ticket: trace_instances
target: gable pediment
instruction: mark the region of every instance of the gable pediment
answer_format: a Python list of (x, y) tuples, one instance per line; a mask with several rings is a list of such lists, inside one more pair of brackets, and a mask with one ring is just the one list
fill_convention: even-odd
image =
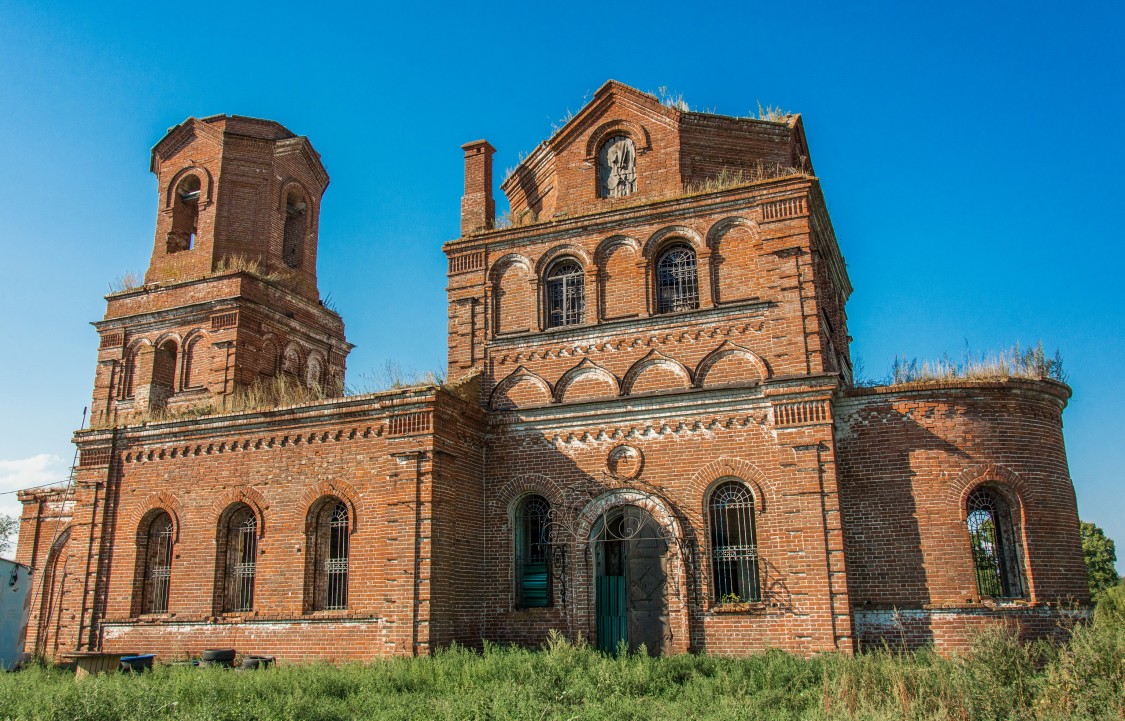
[(563, 153), (576, 143), (582, 144), (584, 155), (591, 157), (595, 154), (599, 138), (603, 139), (614, 132), (628, 132), (639, 149), (652, 150), (652, 126), (674, 129), (679, 121), (681, 112), (675, 108), (669, 107), (653, 96), (612, 80), (601, 87), (587, 105), (548, 140), (547, 146), (556, 154)]

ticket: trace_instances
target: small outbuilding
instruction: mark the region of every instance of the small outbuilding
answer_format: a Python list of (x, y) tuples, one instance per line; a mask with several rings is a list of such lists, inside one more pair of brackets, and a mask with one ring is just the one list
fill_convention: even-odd
[(23, 658), (26, 632), (29, 615), (31, 580), (30, 568), (22, 564), (6, 559), (0, 559), (0, 628), (0, 668), (10, 670)]

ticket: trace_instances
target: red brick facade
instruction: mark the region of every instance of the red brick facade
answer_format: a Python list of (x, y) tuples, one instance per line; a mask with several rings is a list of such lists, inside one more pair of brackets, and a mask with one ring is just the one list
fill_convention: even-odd
[[(1051, 381), (964, 382), (854, 389), (844, 306), (851, 288), (797, 115), (769, 122), (685, 112), (612, 81), (501, 184), (512, 209), (508, 227), (496, 227), (490, 144), (466, 143), (461, 238), (444, 244), (449, 260), (449, 385), (342, 397), (346, 344), (341, 319), (320, 304), (315, 275), (317, 212), (328, 178), (311, 144), (274, 123), (226, 116), (186, 121), (152, 151), (159, 192), (157, 236), (145, 286), (112, 294), (102, 322), (92, 428), (76, 434), (81, 459), (72, 491), (26, 492), (18, 558), (38, 573), (28, 650), (53, 656), (87, 650), (153, 651), (168, 659), (219, 645), (290, 658), (361, 659), (426, 652), (454, 641), (540, 643), (551, 628), (605, 647), (620, 641), (666, 652), (846, 651), (884, 640), (956, 650), (982, 623), (1016, 623), (1030, 636), (1049, 632), (1063, 605), (1088, 600), (1060, 421), (1070, 389)], [(317, 390), (317, 400), (265, 411), (236, 410), (233, 398), (279, 376)], [(981, 496), (994, 501), (996, 593), (982, 581), (972, 511)]]

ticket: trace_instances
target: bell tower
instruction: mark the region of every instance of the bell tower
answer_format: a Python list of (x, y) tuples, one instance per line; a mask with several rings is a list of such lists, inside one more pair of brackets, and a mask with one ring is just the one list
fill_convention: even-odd
[(276, 122), (238, 116), (218, 115), (200, 119), (190, 118), (174, 128), (153, 148), (150, 168), (157, 178), (156, 234), (143, 285), (110, 293), (105, 319), (94, 324), (101, 338), (91, 418), (95, 424), (110, 425), (156, 416), (216, 412), (232, 408), (232, 398), (241, 390), (270, 385), (301, 389), (299, 396), (325, 397), (342, 394), (345, 359), (351, 347), (345, 340), (341, 317), (321, 303), (316, 276), (319, 207), (330, 179), (311, 143)]

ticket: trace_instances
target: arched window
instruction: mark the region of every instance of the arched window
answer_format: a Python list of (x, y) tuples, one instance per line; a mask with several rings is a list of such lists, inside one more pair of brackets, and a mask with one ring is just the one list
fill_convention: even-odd
[(300, 193), (294, 191), (287, 194), (282, 257), (286, 265), (291, 268), (300, 268), (303, 259), (307, 220), (306, 211), (308, 206)]
[(201, 182), (198, 176), (190, 173), (182, 179), (173, 194), (172, 228), (167, 237), (167, 253), (173, 253), (193, 249), (197, 232), (199, 208), (199, 200), (201, 192)]
[(716, 603), (760, 601), (759, 565), (755, 525), (754, 498), (749, 489), (740, 481), (727, 481), (715, 488), (710, 497), (709, 512), (712, 565), (712, 599)]
[(342, 610), (348, 608), (348, 585), (350, 542), (349, 509), (343, 502), (333, 496), (322, 499), (311, 508), (308, 523), (308, 557), (306, 593), (307, 607), (311, 610)]
[(1019, 574), (1018, 543), (1012, 522), (1012, 515), (1009, 506), (999, 494), (988, 488), (976, 488), (967, 497), (967, 525), (970, 538), (978, 592), (983, 596), (1011, 598), (1022, 596), (1022, 590)]
[(120, 395), (122, 400), (130, 400), (134, 398), (135, 394), (136, 364), (139, 349), (135, 348), (126, 352), (122, 368), (121, 393)]
[(154, 408), (162, 408), (165, 402), (175, 391), (177, 356), (178, 346), (175, 340), (169, 339), (160, 345), (153, 354), (153, 362), (150, 393), (150, 405)]
[(172, 561), (173, 557), (174, 531), (172, 520), (168, 513), (163, 511), (156, 514), (148, 525), (138, 552), (143, 564), (143, 577), (141, 613), (166, 613), (168, 609)]
[(549, 533), (549, 519), (550, 505), (543, 496), (531, 495), (522, 499), (517, 508), (514, 527), (515, 533), (514, 541), (516, 568), (516, 601), (518, 608), (547, 607), (552, 606), (552, 576)]
[(203, 378), (202, 367), (202, 357), (205, 346), (200, 343), (200, 336), (195, 336), (185, 343), (183, 355), (182, 388), (186, 389), (201, 387)]
[(223, 612), (244, 612), (253, 610), (257, 547), (257, 520), (252, 509), (244, 504), (239, 504), (226, 514), (227, 518), (220, 536), (220, 565), (224, 572), (223, 582), (221, 586), (223, 594), (221, 607)]
[(287, 374), (298, 377), (301, 369), (301, 355), (295, 345), (291, 344), (284, 351), (281, 358), (281, 372)]
[(657, 302), (658, 313), (665, 313), (696, 309), (699, 304), (695, 252), (689, 245), (677, 244), (664, 251), (659, 257), (656, 270)]
[(267, 339), (262, 343), (259, 359), (259, 372), (264, 375), (271, 377), (276, 375), (278, 371), (279, 361), (279, 356), (277, 344), (272, 341)]
[(585, 300), (584, 283), (584, 272), (581, 265), (573, 259), (565, 258), (553, 263), (548, 270), (546, 278), (547, 308), (547, 327), (559, 327), (584, 323)]
[(316, 394), (323, 394), (325, 389), (323, 363), (318, 355), (310, 355), (306, 367), (306, 386)]
[(602, 145), (599, 152), (599, 171), (598, 176), (600, 197), (624, 197), (636, 192), (636, 150), (633, 142), (628, 136), (618, 135), (607, 139)]

